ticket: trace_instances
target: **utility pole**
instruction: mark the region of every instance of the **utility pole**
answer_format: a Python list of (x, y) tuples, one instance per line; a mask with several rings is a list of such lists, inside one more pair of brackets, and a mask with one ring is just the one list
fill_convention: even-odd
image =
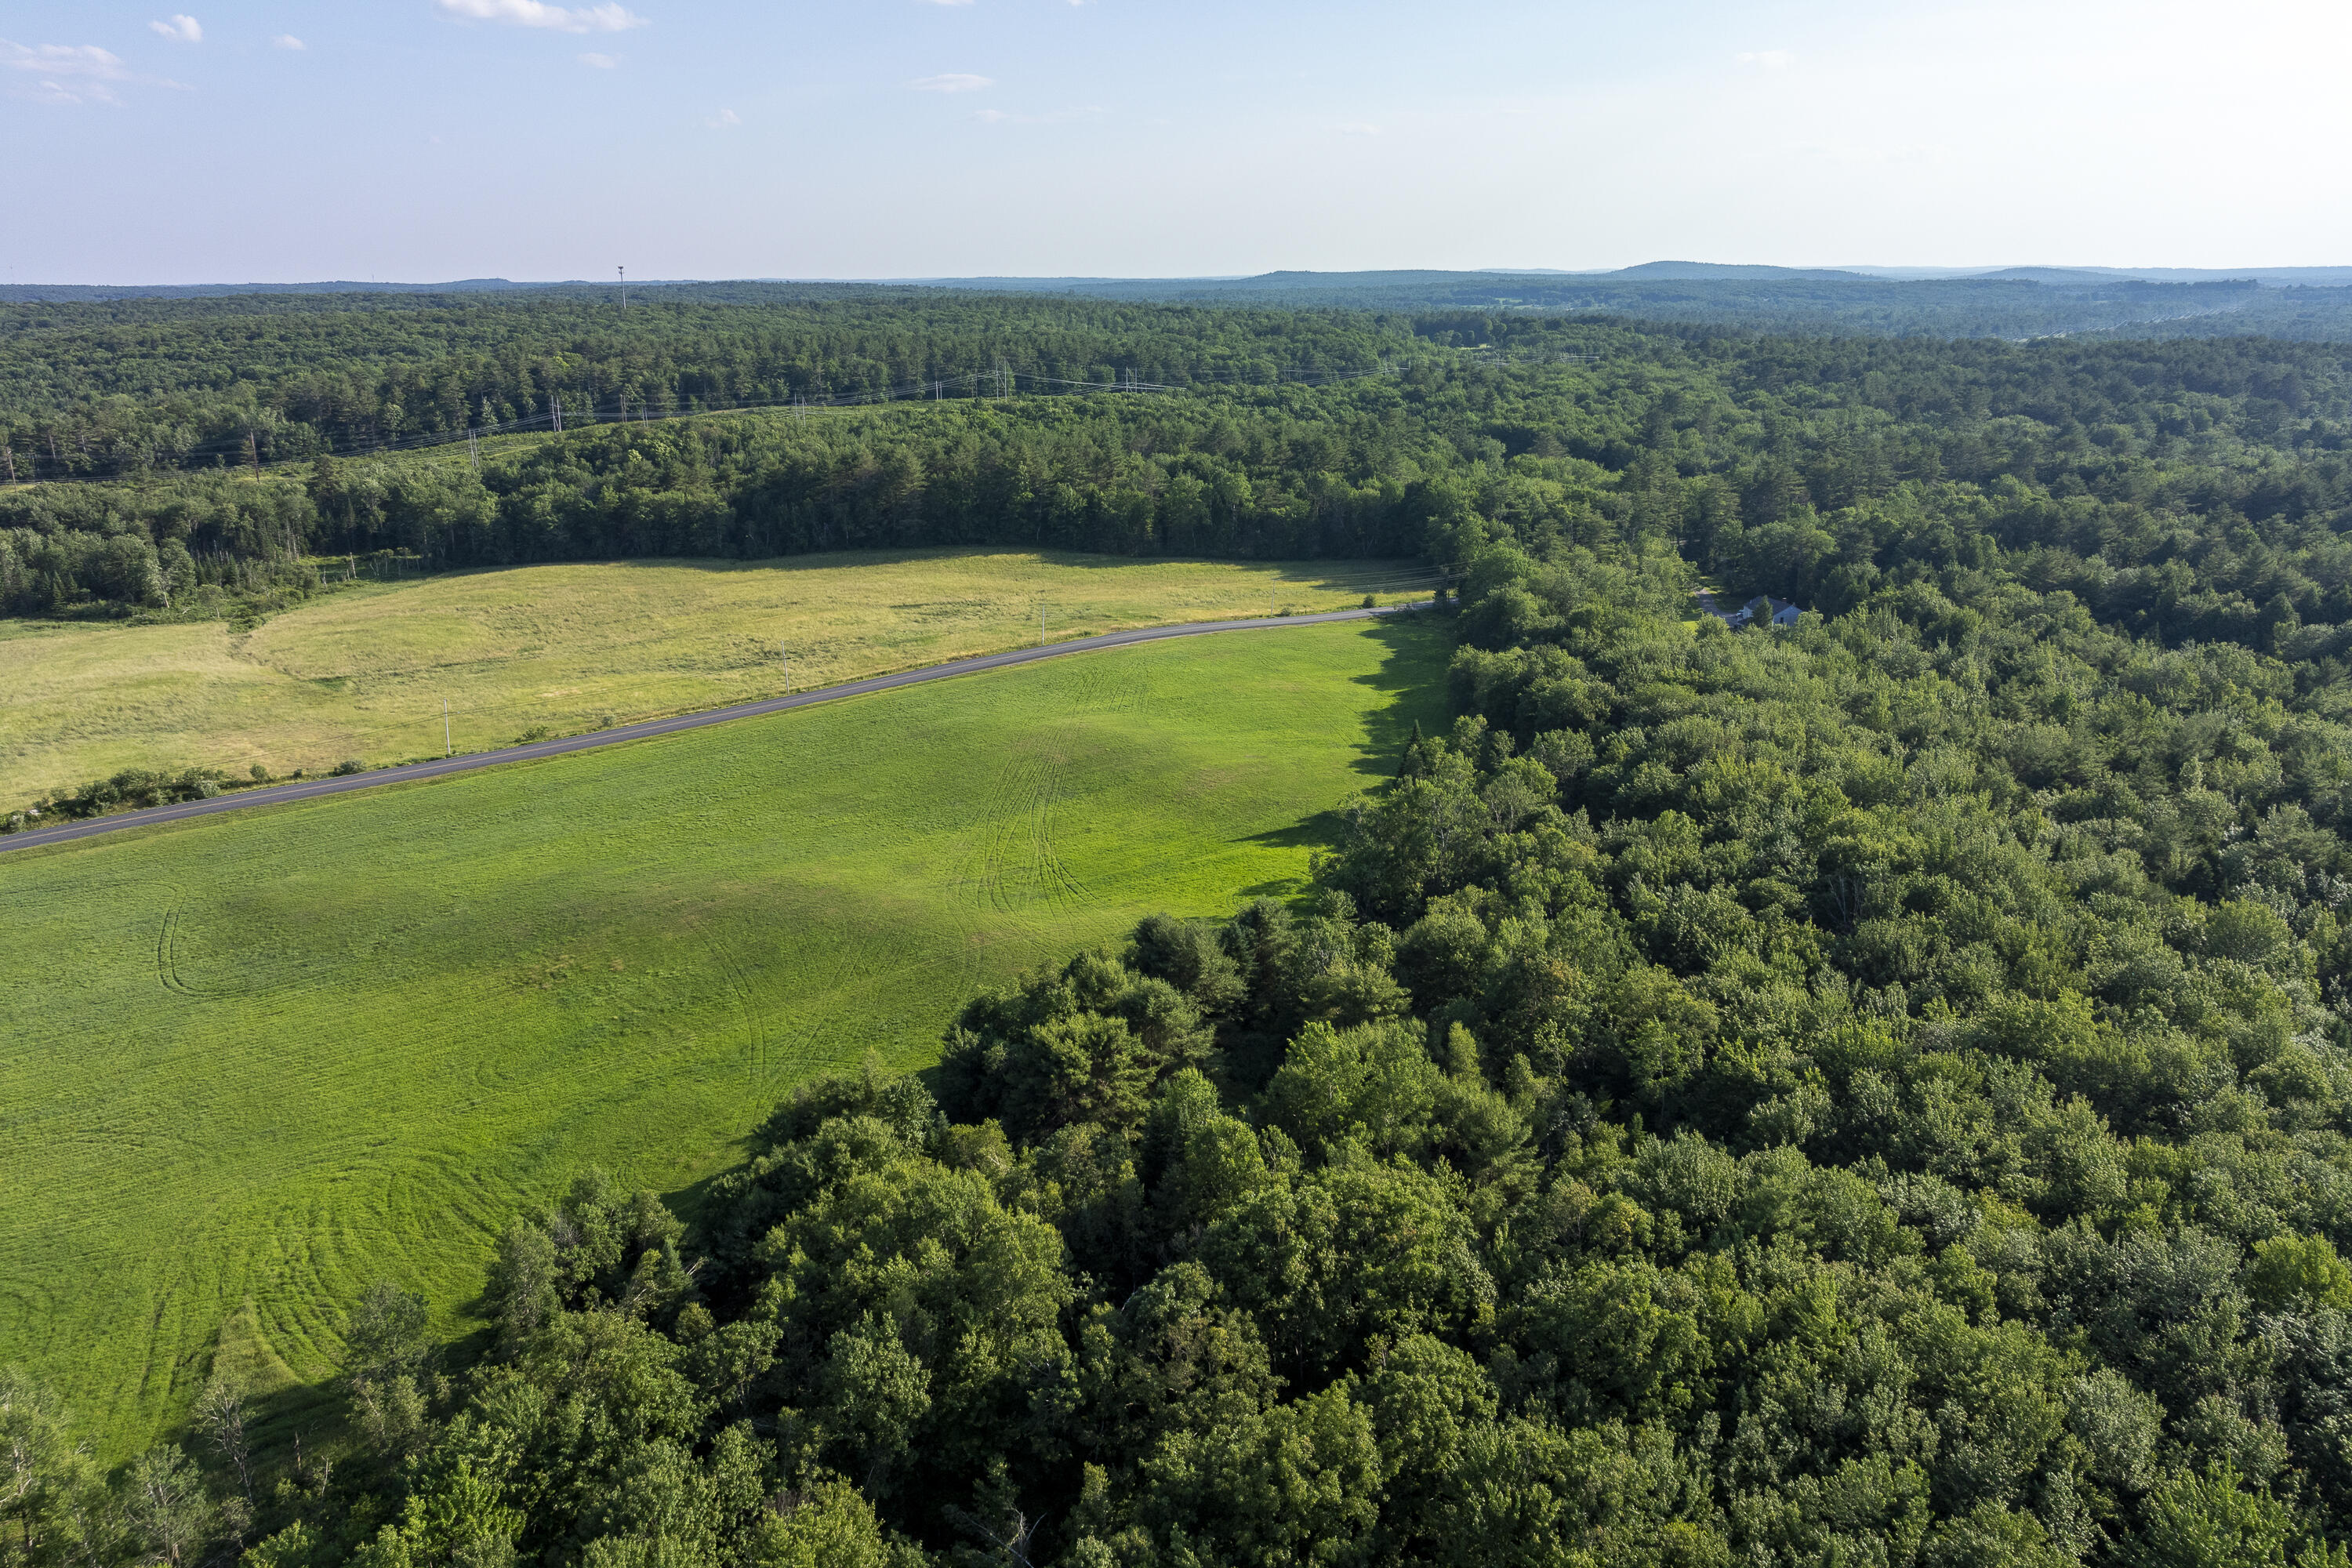
[(625, 266), (618, 268), (621, 291), (621, 308), (625, 312), (627, 307), (627, 300), (625, 279)]
[(451, 737), (448, 703), (445, 696), (444, 702), (445, 724), (445, 757), (454, 756), (454, 743)]
[(480, 471), (480, 463), (477, 431), (469, 427), (467, 437), (468, 441), (469, 456), (474, 473), (478, 478)]
[(562, 412), (559, 395), (551, 395), (551, 403), (552, 427), (554, 433), (561, 434), (562, 430)]
[(1042, 647), (1045, 639), (1045, 597), (1041, 594), (1039, 605), (1039, 624), (1038, 645)]
[(790, 691), (788, 649), (785, 645), (780, 642), (780, 660), (783, 676), (783, 691), (788, 695)]
[(13, 441), (4, 447), (0, 447), (0, 452), (5, 452), (8, 482), (13, 487), (18, 483), (13, 452)]

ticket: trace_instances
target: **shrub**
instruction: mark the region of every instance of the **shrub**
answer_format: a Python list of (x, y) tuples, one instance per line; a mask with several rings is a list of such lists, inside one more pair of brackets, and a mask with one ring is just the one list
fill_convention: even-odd
[(363, 771), (363, 763), (356, 759), (345, 759), (333, 766), (330, 771), (331, 776), (345, 776), (358, 773)]
[(219, 794), (219, 771), (190, 769), (173, 773), (146, 770), (126, 770), (28, 809), (26, 816), (37, 818), (45, 807), (65, 820), (85, 818), (117, 810), (142, 808), (207, 797)]

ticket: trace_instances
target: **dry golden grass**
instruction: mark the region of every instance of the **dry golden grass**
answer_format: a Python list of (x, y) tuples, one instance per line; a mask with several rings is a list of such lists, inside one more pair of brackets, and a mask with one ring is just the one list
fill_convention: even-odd
[(349, 756), (370, 764), (442, 752), (444, 700), (456, 750), (488, 750), (540, 727), (557, 734), (780, 693), (779, 642), (789, 646), (794, 689), (1035, 642), (1041, 605), (1051, 640), (1151, 624), (1345, 607), (1374, 590), (1386, 604), (1420, 579), (1412, 566), (1395, 563), (1234, 563), (942, 550), (804, 557), (764, 563), (637, 562), (520, 567), (357, 588), (320, 599), (241, 634), (222, 624), (114, 626), (0, 621), (0, 806), (32, 800), (126, 768), (321, 769)]

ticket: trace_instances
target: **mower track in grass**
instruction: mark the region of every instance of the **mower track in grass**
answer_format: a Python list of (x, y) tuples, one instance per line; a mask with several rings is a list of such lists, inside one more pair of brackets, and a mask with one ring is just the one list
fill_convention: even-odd
[(972, 992), (1119, 936), (1145, 913), (1225, 914), (1253, 890), (1300, 887), (1321, 814), (1391, 773), (1410, 723), (1433, 725), (1451, 633), (1437, 616), (1408, 616), (1161, 640), (421, 782), (116, 832), (0, 857), (0, 1358), (52, 1384), (114, 1460), (168, 1431), (216, 1366), (257, 1369), (268, 1443), (325, 1421), (343, 1307), (381, 1278), (425, 1293), (439, 1336), (465, 1355), (493, 1241), (509, 1216), (595, 1164), (686, 1209), (795, 1079), (875, 1055), (898, 1069), (933, 1062), (940, 1032)]

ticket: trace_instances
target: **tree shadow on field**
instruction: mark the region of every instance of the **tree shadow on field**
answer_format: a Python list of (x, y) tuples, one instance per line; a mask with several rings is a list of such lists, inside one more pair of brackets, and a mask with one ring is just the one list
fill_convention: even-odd
[[(1365, 633), (1385, 645), (1386, 654), (1377, 670), (1354, 678), (1355, 683), (1386, 695), (1391, 700), (1366, 716), (1364, 739), (1350, 767), (1363, 789), (1373, 789), (1394, 778), (1416, 722), (1428, 733), (1440, 733), (1445, 727), (1445, 670), (1456, 642), (1453, 622), (1426, 611), (1373, 622)], [(1344, 820), (1337, 805), (1287, 826), (1248, 837), (1246, 842), (1278, 848), (1326, 848), (1337, 844)], [(1306, 886), (1298, 879), (1283, 879), (1240, 889), (1243, 897), (1296, 897)]]
[[(329, 1454), (344, 1438), (348, 1422), (342, 1396), (331, 1381), (293, 1384), (247, 1396), (247, 1436), (257, 1468), (266, 1470), (291, 1462), (298, 1447), (308, 1455)], [(226, 1478), (227, 1467), (215, 1445), (193, 1430), (179, 1438), (186, 1451), (204, 1464), (217, 1483)]]
[[(213, 1374), (223, 1376), (245, 1393), (246, 1430), (257, 1477), (289, 1471), (298, 1455), (311, 1460), (339, 1461), (359, 1441), (352, 1421), (348, 1392), (338, 1372), (313, 1379), (254, 1383), (254, 1368), (238, 1364), (230, 1346), (216, 1341), (206, 1373), (193, 1384), (200, 1390)], [(478, 1293), (460, 1308), (475, 1325), (458, 1339), (436, 1344), (427, 1365), (429, 1372), (452, 1376), (468, 1372), (490, 1356), (496, 1342), (487, 1300)], [(190, 1420), (170, 1436), (204, 1467), (216, 1496), (226, 1496), (235, 1477), (218, 1447)]]
[[(700, 1230), (715, 1184), (723, 1177), (734, 1173), (752, 1154), (755, 1125), (730, 1142), (728, 1146), (736, 1152), (736, 1161), (681, 1187), (667, 1190), (659, 1194), (668, 1209), (693, 1230)], [(830, 1070), (815, 1072), (778, 1087), (773, 1093), (773, 1100), (778, 1104), (788, 1099), (796, 1086), (827, 1076)]]
[(1416, 722), (1428, 733), (1442, 733), (1446, 726), (1445, 673), (1456, 645), (1455, 625), (1450, 616), (1425, 610), (1373, 621), (1367, 633), (1384, 646), (1386, 652), (1379, 669), (1355, 679), (1357, 683), (1389, 696), (1391, 700), (1367, 716), (1365, 742), (1352, 768), (1358, 774), (1382, 780), (1394, 778)]
[(1320, 847), (1334, 844), (1343, 822), (1342, 813), (1335, 808), (1319, 812), (1297, 823), (1247, 837), (1244, 842), (1273, 848)]

